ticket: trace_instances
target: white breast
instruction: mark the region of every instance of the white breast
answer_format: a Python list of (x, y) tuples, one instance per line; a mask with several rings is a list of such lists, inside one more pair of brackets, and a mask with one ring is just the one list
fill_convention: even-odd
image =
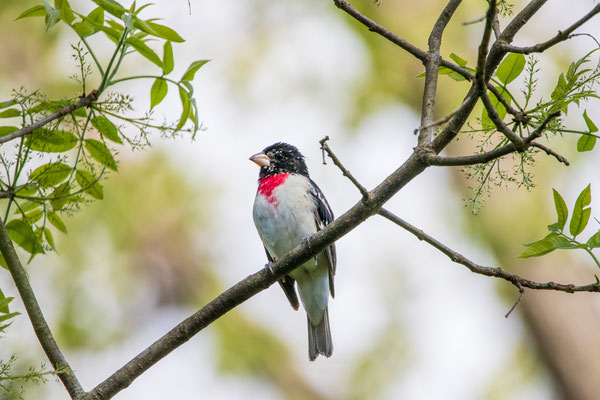
[(308, 180), (299, 175), (292, 174), (287, 179), (285, 183), (275, 188), (272, 195), (275, 199), (269, 199), (258, 193), (255, 199), (253, 214), (254, 221), (264, 245), (271, 255), (278, 259), (300, 244), (303, 239), (317, 231), (314, 215), (315, 206), (309, 193), (311, 186)]

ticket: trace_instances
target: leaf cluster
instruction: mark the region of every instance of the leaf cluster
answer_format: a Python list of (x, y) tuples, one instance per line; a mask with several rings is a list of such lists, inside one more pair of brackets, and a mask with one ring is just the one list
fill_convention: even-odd
[(520, 258), (526, 258), (543, 256), (557, 249), (567, 250), (576, 249), (583, 249), (590, 255), (600, 269), (600, 263), (591, 250), (600, 247), (600, 229), (584, 242), (577, 240), (577, 236), (581, 234), (588, 224), (591, 214), (591, 185), (588, 185), (579, 195), (573, 206), (571, 219), (569, 223), (567, 232), (565, 226), (568, 220), (569, 212), (567, 205), (560, 193), (553, 188), (554, 203), (557, 216), (557, 222), (548, 225), (548, 233), (544, 238), (525, 245), (528, 248), (519, 255)]
[[(556, 85), (548, 99), (542, 98), (534, 105), (531, 104), (537, 87), (538, 61), (534, 56), (527, 57), (520, 53), (507, 53), (490, 80), (496, 91), (488, 90), (488, 95), (493, 106), (504, 123), (521, 138), (525, 138), (532, 134), (553, 113), (559, 110), (566, 115), (572, 105), (580, 107), (583, 101), (600, 98), (594, 87), (600, 79), (600, 68), (587, 68), (597, 48), (569, 65), (567, 70), (559, 74)], [(540, 151), (536, 148), (532, 148), (514, 155), (514, 162), (504, 164), (510, 166), (508, 171), (499, 157), (486, 163), (464, 167), (467, 177), (475, 180), (474, 194), (471, 200), (472, 209), (476, 213), (481, 201), (481, 195), (488, 192), (491, 187), (509, 183), (513, 183), (528, 189), (534, 186), (531, 174), (528, 167), (534, 163), (534, 155)], [(510, 140), (498, 131), (485, 106), (475, 123), (469, 122), (468, 129), (461, 132), (471, 136), (478, 144), (478, 151), (482, 153), (497, 149), (508, 144)], [(575, 134), (580, 136), (577, 142), (577, 152), (592, 151), (596, 143), (598, 129), (585, 108), (581, 114), (588, 130), (582, 131), (567, 129), (559, 119), (552, 119), (546, 127), (544, 134), (548, 139), (555, 135)], [(458, 82), (467, 80), (464, 76), (448, 68), (442, 66), (439, 70), (439, 75), (447, 75)], [(468, 67), (468, 61), (453, 53), (449, 57), (462, 68), (476, 75), (476, 68)], [(519, 97), (511, 84), (522, 76), (523, 78)]]
[[(98, 73), (101, 83), (97, 90), (99, 99), (86, 108), (77, 108), (19, 138), (13, 146), (5, 144), (0, 155), (0, 190), (6, 202), (4, 222), (11, 239), (32, 256), (54, 249), (53, 230), (67, 234), (67, 226), (63, 220), (64, 214), (76, 210), (80, 204), (105, 197), (102, 182), (110, 172), (117, 172), (119, 168), (116, 155), (119, 147), (128, 144), (134, 148), (148, 145), (146, 137), (152, 129), (170, 135), (180, 131), (194, 134), (201, 128), (192, 83), (196, 73), (209, 60), (199, 60), (192, 63), (178, 80), (169, 77), (175, 66), (173, 44), (185, 41), (174, 29), (159, 23), (156, 19), (142, 19), (139, 14), (151, 4), (137, 6), (136, 1), (127, 9), (115, 0), (93, 0), (97, 7), (85, 15), (72, 8), (68, 0), (55, 0), (52, 6), (47, 0), (22, 12), (16, 19), (43, 17), (47, 31), (59, 24), (66, 25), (76, 36), (78, 42), (72, 46), (77, 64), (77, 72), (74, 77), (81, 86), (81, 93), (86, 94), (88, 77)], [(6, 136), (76, 104), (79, 98), (63, 99), (48, 99), (39, 92), (27, 93), (22, 90), (15, 92), (10, 100), (0, 103), (0, 119), (12, 122), (0, 127), (0, 137)], [(132, 116), (132, 97), (113, 91), (102, 96), (106, 91), (124, 81), (149, 78), (154, 80), (150, 93), (151, 109), (144, 116)], [(166, 97), (170, 84), (178, 89), (183, 112), (177, 122), (157, 124), (153, 118), (153, 109)], [(138, 54), (160, 69), (159, 75), (119, 76), (121, 64), (133, 54)], [(103, 35), (114, 50), (108, 62), (102, 64), (87, 39), (94, 35)], [(124, 128), (127, 124), (138, 130), (137, 136), (128, 135)], [(155, 51), (153, 42), (162, 42), (162, 57)]]

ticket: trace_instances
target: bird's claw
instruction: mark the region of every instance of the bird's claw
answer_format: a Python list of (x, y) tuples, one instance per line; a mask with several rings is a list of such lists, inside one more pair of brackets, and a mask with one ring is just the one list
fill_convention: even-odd
[(301, 245), (305, 247), (310, 247), (312, 244), (312, 239), (310, 235), (305, 237), (304, 237), (301, 242)]
[(273, 275), (275, 275), (273, 270), (272, 268), (273, 262), (269, 261), (265, 264), (264, 268)]

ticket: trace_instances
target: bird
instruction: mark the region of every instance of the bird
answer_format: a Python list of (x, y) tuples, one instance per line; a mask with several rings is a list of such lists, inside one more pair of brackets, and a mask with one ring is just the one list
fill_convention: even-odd
[[(304, 157), (295, 146), (279, 141), (249, 158), (260, 167), (257, 191), (253, 208), (253, 218), (256, 228), (264, 246), (268, 260), (267, 267), (276, 261), (334, 220), (333, 212), (321, 190), (310, 177)], [(292, 307), (298, 311), (299, 303), (295, 288), (296, 282), (302, 304), (307, 314), (309, 360), (313, 361), (320, 355), (330, 357), (333, 351), (328, 312), (329, 294), (333, 298), (335, 294), (333, 280), (336, 268), (336, 249), (334, 242), (313, 258), (301, 265), (278, 281)]]

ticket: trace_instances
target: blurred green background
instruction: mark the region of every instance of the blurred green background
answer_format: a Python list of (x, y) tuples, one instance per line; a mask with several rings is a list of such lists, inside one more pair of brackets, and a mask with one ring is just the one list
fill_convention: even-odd
[[(56, 237), (58, 253), (37, 257), (27, 268), (56, 337), (87, 390), (94, 386), (192, 312), (226, 288), (261, 267), (266, 260), (250, 216), (258, 171), (246, 158), (280, 139), (298, 145), (309, 161), (311, 172), (339, 216), (360, 197), (332, 164), (322, 165), (318, 140), (329, 134), (333, 150), (369, 189), (391, 172), (413, 149), (422, 93), (421, 63), (349, 18), (330, 2), (249, 0), (238, 2), (160, 2), (146, 10), (145, 17), (160, 16), (187, 40), (175, 48), (176, 72), (200, 57), (213, 60), (198, 73), (195, 85), (201, 119), (208, 129), (196, 138), (152, 139), (153, 147), (141, 152), (120, 151), (120, 171), (105, 182), (105, 200), (86, 205), (67, 219), (69, 234)], [(325, 399), (593, 399), (600, 386), (600, 324), (598, 295), (528, 292), (509, 320), (503, 316), (519, 295), (511, 285), (474, 275), (377, 216), (338, 242), (337, 294), (330, 309), (335, 350), (332, 358), (307, 362), (304, 316), (293, 311), (278, 288), (271, 288), (220, 319), (119, 394), (118, 399), (200, 398)], [(478, 263), (501, 266), (534, 279), (589, 283), (596, 272), (588, 259), (572, 252), (531, 261), (516, 259), (524, 244), (540, 238), (553, 218), (551, 187), (557, 188), (572, 205), (578, 192), (591, 181), (593, 196), (598, 194), (597, 155), (576, 156), (575, 137), (552, 141), (574, 165), (568, 169), (541, 155), (533, 171), (537, 186), (530, 191), (504, 186), (491, 191), (477, 217), (467, 207), (472, 185), (459, 169), (429, 170), (391, 201), (388, 208)], [(10, 97), (12, 88), (41, 89), (52, 98), (77, 96), (69, 45), (76, 37), (62, 28), (45, 33), (42, 19), (12, 20), (36, 1), (2, 0), (0, 12), (0, 100)], [(383, 1), (381, 7), (370, 1), (352, 2), (364, 13), (421, 48), (426, 48), (427, 36), (445, 2)], [(468, 0), (459, 8), (443, 39), (442, 56), (457, 53), (474, 65), (482, 24), (462, 25), (483, 16), (487, 2)], [(572, 4), (551, 4), (517, 37), (517, 44), (530, 44), (545, 40), (594, 6), (591, 0)], [(26, 317), (21, 315), (0, 341), (0, 357), (19, 356), (18, 370), (45, 360)], [(584, 38), (567, 42), (539, 58), (542, 66), (538, 91), (551, 90), (560, 72), (594, 46)], [(469, 85), (439, 77), (437, 118), (449, 114), (459, 105)], [(67, 393), (51, 378), (47, 384), (25, 387), (26, 398), (67, 399)], [(123, 85), (123, 91), (134, 96), (140, 113), (148, 109), (150, 82)], [(179, 116), (176, 95), (157, 109), (168, 118)], [(0, 286), (6, 295), (16, 295), (7, 272), (0, 269)], [(463, 154), (475, 148), (465, 138), (449, 148), (450, 153)], [(91, 1), (71, 0), (73, 8), (88, 11), (94, 7)], [(128, 72), (152, 71), (151, 64), (124, 65)], [(591, 22), (585, 32), (600, 34), (597, 21)], [(588, 115), (598, 115), (598, 104), (588, 104)], [(567, 120), (574, 126), (583, 126), (583, 121)], [(102, 46), (102, 38), (94, 38), (93, 45)]]

